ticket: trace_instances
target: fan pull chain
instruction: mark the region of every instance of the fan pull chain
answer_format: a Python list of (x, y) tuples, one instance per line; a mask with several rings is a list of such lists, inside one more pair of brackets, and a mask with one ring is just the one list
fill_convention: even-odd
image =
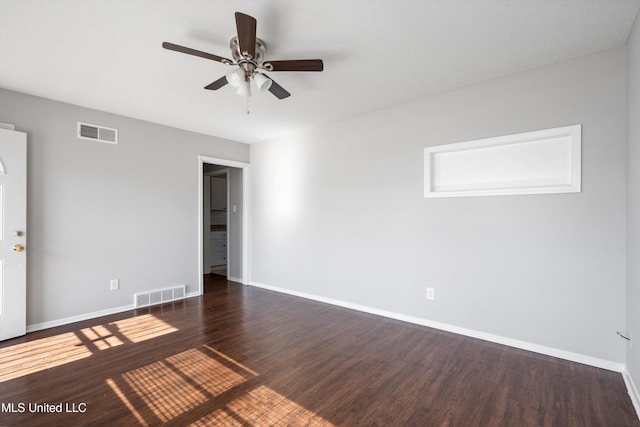
[(251, 97), (247, 96), (246, 97), (246, 115), (249, 115), (250, 114), (249, 105), (249, 98)]

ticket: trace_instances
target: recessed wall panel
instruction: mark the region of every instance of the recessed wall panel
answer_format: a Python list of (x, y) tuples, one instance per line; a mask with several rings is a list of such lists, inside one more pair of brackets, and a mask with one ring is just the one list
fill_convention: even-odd
[(580, 191), (580, 169), (581, 129), (580, 125), (565, 127), (478, 140), (436, 146), (425, 148), (425, 197), (443, 197), (512, 194), (536, 194)]

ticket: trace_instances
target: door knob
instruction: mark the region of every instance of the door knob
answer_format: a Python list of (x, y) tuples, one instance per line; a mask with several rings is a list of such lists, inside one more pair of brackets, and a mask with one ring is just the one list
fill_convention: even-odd
[(13, 246), (13, 251), (16, 252), (23, 252), (24, 250), (24, 246), (20, 244), (17, 244)]

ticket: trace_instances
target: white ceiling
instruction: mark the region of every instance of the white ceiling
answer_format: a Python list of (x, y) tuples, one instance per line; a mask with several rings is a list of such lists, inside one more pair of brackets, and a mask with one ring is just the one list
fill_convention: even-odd
[[(640, 0), (270, 0), (0, 0), (0, 87), (207, 134), (249, 143), (423, 98), (441, 92), (573, 58), (624, 44), (632, 27)], [(235, 33), (234, 11), (241, 11), (257, 18), (257, 35), (267, 43), (267, 59), (323, 58), (325, 70), (321, 73), (271, 72), (270, 76), (293, 95), (282, 101), (267, 93), (250, 97), (251, 115), (245, 115), (245, 101), (227, 85), (216, 92), (202, 89), (231, 68), (220, 63), (163, 49), (160, 43), (167, 41), (230, 58), (228, 42)]]

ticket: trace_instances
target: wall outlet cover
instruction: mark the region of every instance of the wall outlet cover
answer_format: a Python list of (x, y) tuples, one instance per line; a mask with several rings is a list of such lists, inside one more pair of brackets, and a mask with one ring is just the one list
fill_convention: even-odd
[(427, 288), (427, 299), (430, 300), (435, 300), (435, 297), (434, 288)]

